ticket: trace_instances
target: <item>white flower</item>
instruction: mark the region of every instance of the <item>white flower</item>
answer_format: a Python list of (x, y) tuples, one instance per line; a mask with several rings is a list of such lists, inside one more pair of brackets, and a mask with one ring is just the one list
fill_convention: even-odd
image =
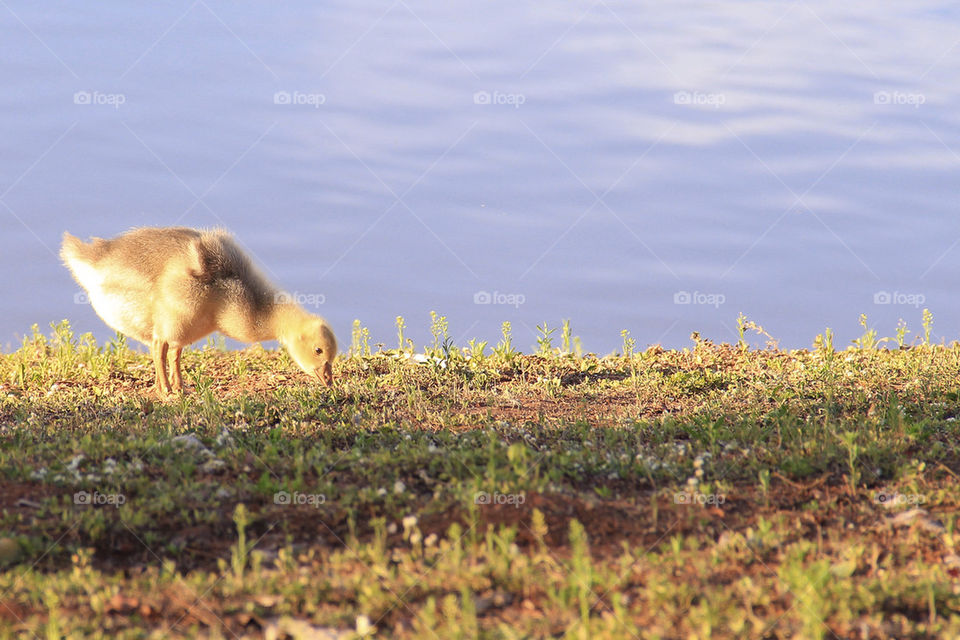
[(368, 616), (360, 614), (356, 620), (356, 633), (362, 637), (372, 635), (375, 630)]

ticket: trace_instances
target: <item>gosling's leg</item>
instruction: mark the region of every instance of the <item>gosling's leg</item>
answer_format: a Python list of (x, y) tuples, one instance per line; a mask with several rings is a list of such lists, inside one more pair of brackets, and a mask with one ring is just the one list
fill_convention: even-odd
[(168, 343), (159, 339), (154, 339), (151, 349), (154, 361), (156, 378), (156, 384), (155, 388), (158, 394), (162, 396), (171, 393), (171, 389), (167, 374), (167, 357), (169, 345)]
[(176, 347), (173, 351), (173, 360), (171, 366), (172, 387), (174, 391), (179, 392), (183, 391), (181, 372), (181, 356), (183, 347)]

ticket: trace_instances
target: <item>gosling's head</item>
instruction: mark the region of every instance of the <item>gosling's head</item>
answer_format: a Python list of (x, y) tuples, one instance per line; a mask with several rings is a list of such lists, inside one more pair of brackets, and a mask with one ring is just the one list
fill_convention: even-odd
[(337, 354), (337, 345), (335, 336), (328, 324), (320, 317), (304, 314), (297, 322), (295, 327), (288, 328), (283, 343), (289, 354), (303, 371), (330, 386), (333, 382), (332, 364)]

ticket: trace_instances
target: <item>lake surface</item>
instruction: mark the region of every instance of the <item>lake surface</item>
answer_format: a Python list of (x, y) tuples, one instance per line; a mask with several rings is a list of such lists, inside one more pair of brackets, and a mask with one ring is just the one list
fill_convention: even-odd
[(61, 232), (107, 237), (140, 225), (227, 226), (274, 279), (331, 322), (346, 347), (354, 317), (370, 328), (373, 340), (395, 345), (394, 317), (403, 315), (418, 345), (429, 337), (429, 311), (445, 314), (458, 344), (473, 336), (497, 342), (501, 321), (512, 321), (516, 345), (526, 350), (535, 343), (536, 325), (570, 319), (586, 350), (607, 352), (619, 347), (623, 328), (641, 345), (686, 346), (692, 330), (718, 342), (736, 340), (736, 318), (741, 311), (787, 347), (805, 347), (829, 325), (841, 346), (861, 333), (860, 313), (885, 336), (902, 317), (917, 335), (923, 307), (931, 308), (936, 340), (960, 336), (960, 219), (957, 194), (960, 183), (960, 8), (954, 3), (800, 2), (415, 2), (239, 3), (203, 2), (40, 4), (9, 0), (0, 7), (0, 347), (13, 346), (32, 324), (69, 318), (78, 330), (110, 337), (56, 256)]

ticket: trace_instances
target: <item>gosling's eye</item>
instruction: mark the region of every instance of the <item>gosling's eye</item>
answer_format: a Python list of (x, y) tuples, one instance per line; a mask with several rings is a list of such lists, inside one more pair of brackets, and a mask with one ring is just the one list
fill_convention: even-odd
[(315, 348), (315, 353), (318, 355), (322, 355), (323, 353), (323, 349), (319, 347)]

